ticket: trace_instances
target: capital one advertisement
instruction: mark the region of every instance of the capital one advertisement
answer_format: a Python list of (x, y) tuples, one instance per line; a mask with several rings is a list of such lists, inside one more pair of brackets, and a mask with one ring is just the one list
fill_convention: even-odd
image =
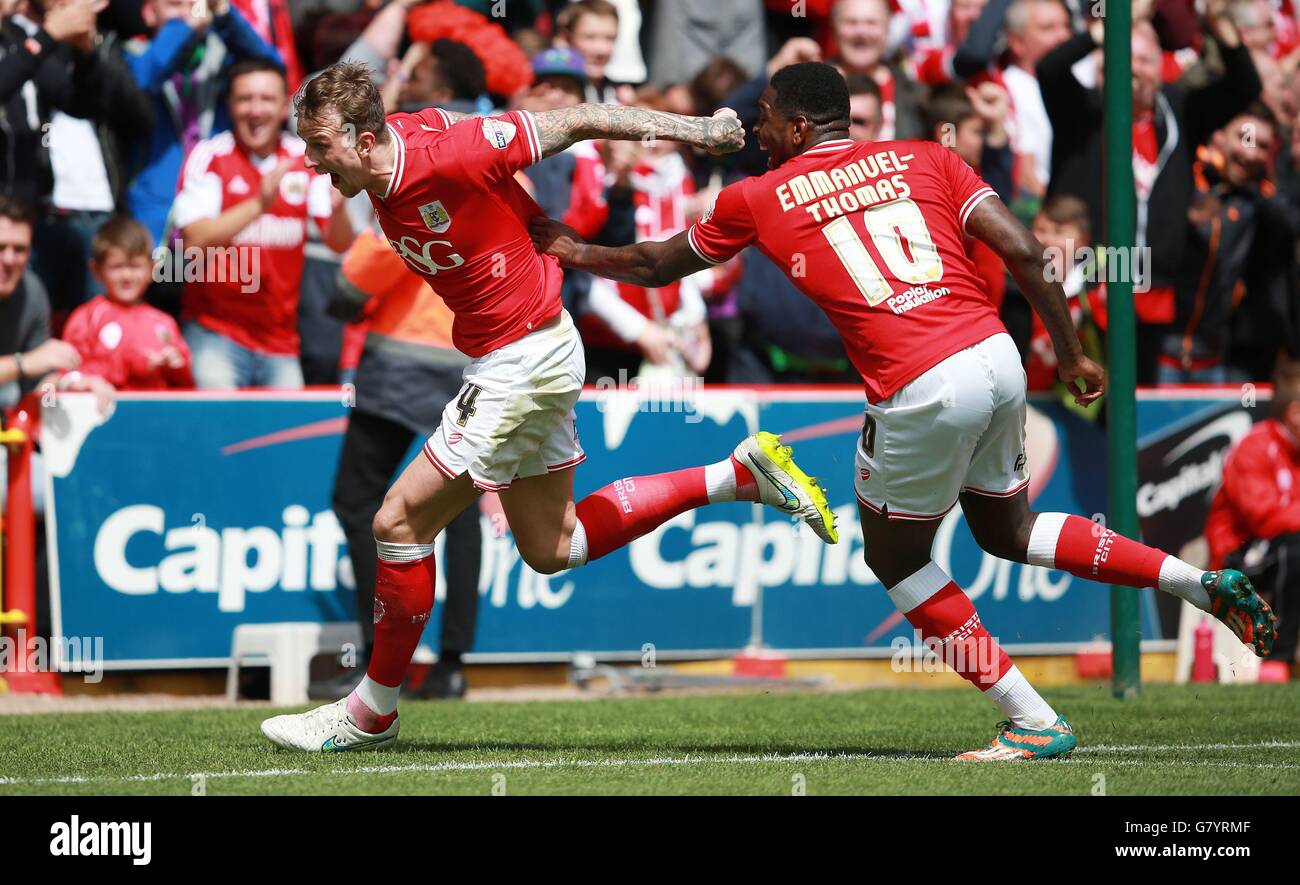
[[(349, 406), (336, 392), (292, 394), (123, 394), (112, 416), (101, 422), (73, 395), (45, 413), (53, 629), (58, 636), (100, 636), (109, 668), (210, 666), (227, 663), (234, 629), (241, 624), (354, 619), (351, 560), (330, 497)], [(838, 518), (841, 543), (830, 547), (775, 510), (746, 503), (720, 504), (682, 514), (622, 550), (574, 571), (543, 577), (525, 566), (502, 524), (484, 515), (478, 627), (473, 653), (480, 660), (563, 660), (580, 651), (611, 659), (638, 658), (647, 642), (668, 658), (732, 653), (754, 642), (795, 655), (889, 656), (894, 638), (912, 634), (865, 563), (852, 479), (863, 404), (861, 391), (835, 388), (701, 389), (662, 402), (635, 391), (586, 391), (577, 407), (580, 437), (589, 459), (576, 470), (575, 494), (580, 497), (612, 481), (720, 460), (745, 436), (760, 428), (784, 435), (804, 469), (821, 480)], [(1109, 635), (1108, 588), (1058, 571), (1005, 562), (982, 552), (971, 538), (958, 506), (939, 527), (933, 558), (972, 596), (991, 632), (1015, 652), (1059, 652)], [(1034, 507), (1106, 518), (1106, 439), (1099, 429), (1044, 400), (1029, 410), (1028, 445)], [(1185, 463), (1196, 469), (1240, 430), (1178, 450), (1173, 437), (1226, 407), (1208, 394), (1202, 400), (1142, 401), (1143, 466), (1158, 456), (1163, 478), (1141, 488), (1150, 501), (1171, 501)], [(1186, 513), (1143, 512), (1143, 531), (1176, 550)], [(1174, 635), (1151, 590), (1140, 591), (1144, 639)], [(436, 652), (440, 611), (437, 605), (424, 641)], [(1185, 504), (1213, 490), (1199, 487)], [(439, 569), (447, 554), (438, 540)]]

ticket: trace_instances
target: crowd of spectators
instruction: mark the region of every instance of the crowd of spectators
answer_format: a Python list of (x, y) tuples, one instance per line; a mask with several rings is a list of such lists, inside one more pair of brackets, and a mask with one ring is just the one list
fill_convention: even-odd
[[(751, 126), (767, 79), (785, 64), (819, 58), (837, 65), (850, 85), (853, 139), (933, 138), (958, 152), (1044, 241), (1090, 353), (1104, 354), (1107, 280), (1129, 272), (1136, 284), (1140, 383), (1267, 381), (1280, 353), (1297, 354), (1297, 245), (1300, 232), (1300, 28), (1295, 0), (1135, 0), (1132, 12), (1133, 153), (1138, 250), (1129, 257), (1104, 248), (1101, 23), (1090, 4), (1067, 0), (353, 0), (0, 0), (0, 318), (0, 407), (53, 372), (81, 371), (74, 383), (132, 388), (335, 385), (352, 377), (360, 353), (389, 341), (386, 327), (364, 344), (374, 310), (362, 310), (342, 268), (349, 250), (382, 250), (364, 194), (348, 201), (305, 166), (289, 98), (311, 73), (343, 58), (370, 63), (391, 112), (433, 105), (480, 114), (514, 107), (540, 111), (596, 100), (706, 116), (727, 105)], [(851, 383), (855, 378), (830, 322), (755, 248), (730, 262), (656, 291), (568, 273), (563, 294), (587, 341), (590, 379), (655, 371), (729, 383)], [(738, 155), (710, 158), (673, 144), (584, 143), (526, 170), (526, 184), (544, 211), (604, 244), (672, 236), (707, 211), (721, 186), (767, 168), (754, 138)], [(1025, 357), (1031, 389), (1055, 384), (1051, 343), (995, 255), (972, 240), (970, 253)]]

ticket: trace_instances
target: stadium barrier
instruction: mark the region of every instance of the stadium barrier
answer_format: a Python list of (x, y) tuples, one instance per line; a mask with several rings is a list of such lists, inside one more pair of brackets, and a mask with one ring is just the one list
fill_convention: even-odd
[[(0, 603), (0, 636), (11, 649), (26, 650), (26, 636), (35, 633), (36, 602), (36, 533), (32, 481), (32, 457), (40, 434), (41, 404), (38, 393), (32, 392), (6, 413), (5, 428), (0, 434), (0, 444), (7, 446), (6, 471), (7, 492), (3, 524), (4, 549)], [(59, 672), (28, 667), (28, 656), (24, 653), (7, 654), (0, 668), (0, 691), (61, 693)]]
[[(226, 666), (234, 627), (248, 623), (348, 620), (352, 613), (351, 572), (342, 533), (328, 501), (348, 408), (338, 391), (123, 394), (111, 419), (101, 423), (60, 420), (63, 436), (42, 440), (47, 461), (47, 523), (55, 649), (71, 637), (101, 638), (105, 669)], [(807, 469), (822, 478), (841, 526), (841, 544), (831, 548), (754, 504), (725, 504), (682, 515), (628, 547), (574, 572), (542, 577), (525, 567), (499, 522), (485, 516), (479, 625), (473, 661), (555, 661), (585, 652), (609, 660), (727, 656), (755, 643), (798, 657), (891, 657), (914, 637), (864, 562), (851, 476), (863, 400), (856, 388), (699, 389), (682, 398), (655, 399), (637, 391), (587, 390), (576, 410), (587, 459), (574, 481), (579, 497), (621, 476), (645, 474), (718, 459), (757, 426), (784, 434)], [(1256, 417), (1231, 389), (1144, 393), (1139, 400), (1142, 470), (1138, 504), (1147, 538), (1175, 551), (1199, 534), (1222, 453)], [(1103, 587), (1059, 572), (1009, 563), (982, 553), (966, 531), (957, 507), (940, 529), (935, 557), (975, 598), (986, 625), (1015, 654), (1072, 652), (1107, 635), (1109, 595)], [(1027, 427), (1035, 509), (1071, 511), (1105, 520), (1103, 432), (1049, 401), (1038, 400)], [(1145, 649), (1171, 651), (1178, 621), (1146, 590), (1142, 592)], [(424, 638), (436, 649), (439, 607)]]

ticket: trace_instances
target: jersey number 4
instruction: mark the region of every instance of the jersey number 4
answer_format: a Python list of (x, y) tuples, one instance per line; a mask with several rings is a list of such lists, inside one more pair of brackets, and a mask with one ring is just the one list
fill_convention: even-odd
[[(893, 277), (898, 281), (909, 284), (923, 284), (941, 279), (943, 275), (942, 262), (919, 207), (912, 200), (900, 200), (867, 209), (863, 214), (865, 228)], [(869, 305), (875, 306), (893, 294), (893, 285), (883, 274), (855, 229), (849, 216), (841, 216), (823, 226), (822, 231)]]
[(476, 401), (482, 389), (472, 384), (467, 384), (463, 390), (456, 404), (459, 415), (456, 422), (458, 426), (465, 427), (468, 419), (476, 414)]

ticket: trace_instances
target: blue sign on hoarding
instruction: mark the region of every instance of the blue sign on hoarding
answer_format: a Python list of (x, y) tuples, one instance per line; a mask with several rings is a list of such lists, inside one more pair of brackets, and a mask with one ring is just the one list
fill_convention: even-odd
[[(226, 661), (234, 627), (244, 623), (348, 620), (354, 610), (345, 539), (329, 502), (348, 409), (337, 395), (123, 395), (112, 418), (88, 433), (67, 473), (49, 479), (54, 632), (62, 636), (102, 636), (107, 666), (209, 666)], [(624, 549), (572, 572), (541, 576), (524, 566), (507, 534), (497, 537), (485, 516), (476, 653), (503, 659), (561, 658), (577, 651), (632, 658), (649, 642), (661, 655), (734, 652), (756, 637), (769, 647), (799, 654), (889, 654), (892, 639), (912, 634), (863, 560), (852, 478), (862, 404), (860, 391), (718, 389), (697, 392), (685, 410), (660, 409), (629, 394), (586, 392), (576, 411), (587, 462), (576, 473), (575, 492), (579, 497), (619, 477), (649, 474), (723, 459), (741, 438), (759, 427), (786, 435), (804, 467), (820, 478), (838, 515), (842, 543), (830, 548), (773, 510), (740, 503), (716, 505), (682, 515)], [(1006, 645), (1050, 648), (1087, 642), (1110, 631), (1107, 588), (1060, 572), (999, 561), (977, 548), (956, 509), (940, 529), (934, 557), (974, 599), (988, 628)], [(1105, 443), (1101, 431), (1049, 403), (1038, 402), (1028, 428), (1034, 509), (1104, 514)], [(1143, 610), (1144, 637), (1157, 637), (1155, 609), (1147, 590)], [(437, 609), (425, 640), (437, 648)]]

